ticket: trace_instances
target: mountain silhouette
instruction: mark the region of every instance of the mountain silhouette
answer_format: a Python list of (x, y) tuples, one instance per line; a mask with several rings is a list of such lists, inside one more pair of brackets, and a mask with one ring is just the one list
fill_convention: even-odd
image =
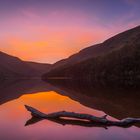
[(50, 65), (46, 64), (35, 63), (22, 61), (22, 60), (18, 58), (7, 54), (2, 52), (0, 52), (0, 78), (1, 80), (5, 78), (13, 78), (26, 77), (30, 78), (28, 77), (37, 76), (43, 74), (43, 68), (46, 69), (48, 69)]
[(90, 81), (92, 81), (94, 85), (96, 83), (107, 86), (120, 87), (139, 87), (140, 81), (140, 30), (140, 26), (137, 27), (119, 34), (111, 38), (100, 44), (89, 47), (72, 56), (67, 59), (60, 61), (56, 63), (52, 67), (49, 72), (42, 76), (44, 80), (45, 79), (52, 77), (68, 77), (74, 79), (82, 79)]

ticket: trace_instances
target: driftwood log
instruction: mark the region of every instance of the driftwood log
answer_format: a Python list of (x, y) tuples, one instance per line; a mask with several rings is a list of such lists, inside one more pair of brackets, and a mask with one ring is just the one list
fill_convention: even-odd
[[(140, 118), (126, 118), (118, 121), (114, 121), (107, 119), (107, 115), (105, 115), (101, 117), (97, 117), (92, 115), (86, 114), (77, 113), (71, 112), (62, 111), (48, 114), (43, 113), (34, 108), (27, 105), (25, 105), (25, 107), (31, 114), (33, 118), (31, 120), (27, 121), (26, 125), (32, 124), (38, 122), (39, 120), (46, 119), (59, 123), (65, 125), (67, 124), (78, 125), (90, 127), (97, 126), (103, 126), (101, 127), (109, 126), (113, 126), (128, 127), (134, 125), (136, 123), (140, 123)], [(71, 118), (71, 120), (69, 119), (64, 119), (67, 118)], [(77, 120), (72, 120), (75, 119)]]

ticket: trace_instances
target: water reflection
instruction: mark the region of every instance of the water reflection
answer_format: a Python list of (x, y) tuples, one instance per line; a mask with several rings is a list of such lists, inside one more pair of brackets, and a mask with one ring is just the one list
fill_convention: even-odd
[(41, 80), (37, 79), (39, 80), (32, 79), (26, 80), (22, 80), (18, 79), (14, 80), (10, 79), (12, 80), (5, 80), (1, 82), (0, 83), (0, 104), (2, 104), (11, 100), (18, 98), (22, 95), (28, 93), (34, 93), (42, 91), (50, 91), (49, 86), (49, 85)]
[(112, 89), (108, 88), (94, 87), (89, 84), (91, 83), (86, 83), (83, 81), (78, 82), (69, 80), (50, 80), (49, 83), (50, 83), (56, 87), (57, 87), (57, 91), (62, 94), (65, 95), (69, 96), (70, 98), (79, 102), (84, 105), (94, 109), (100, 110), (105, 112), (105, 113), (118, 119), (122, 119), (128, 117), (140, 117), (140, 110), (139, 112), (140, 105), (139, 101), (140, 97), (140, 90), (134, 90)]
[(6, 81), (0, 84), (0, 104), (2, 104), (8, 101), (18, 98), (24, 94), (28, 94), (40, 92), (54, 91), (62, 95), (67, 96), (74, 100), (79, 102), (83, 105), (91, 108), (103, 111), (107, 114), (114, 117), (118, 119), (122, 119), (128, 117), (138, 117), (140, 116), (140, 112), (139, 110), (140, 106), (139, 102), (140, 96), (140, 91), (128, 90), (104, 89), (91, 86), (90, 87), (90, 83), (84, 83), (83, 81), (79, 82), (78, 83), (70, 80), (53, 80), (46, 82), (41, 81), (43, 80), (17, 80), (15, 81)]
[[(106, 131), (105, 127), (97, 125), (91, 126), (87, 123), (78, 121), (70, 120), (72, 121), (62, 120), (51, 120), (53, 121), (45, 120), (35, 120), (33, 117), (30, 121), (30, 114), (25, 110), (24, 105), (26, 104), (34, 107), (46, 113), (64, 110), (68, 111), (72, 111), (82, 113), (87, 113), (92, 114), (97, 116), (101, 116), (106, 113), (115, 118), (109, 117), (112, 119), (121, 119), (127, 117), (140, 117), (139, 91), (130, 91), (103, 89), (92, 87), (88, 84), (81, 81), (80, 83), (68, 80), (69, 81), (51, 81), (45, 82), (38, 80), (25, 80), (19, 81), (9, 81), (3, 82), (0, 86), (0, 116), (0, 139), (5, 140), (12, 140), (10, 139), (19, 140), (43, 140), (47, 139), (52, 140), (61, 139), (76, 140), (74, 139), (90, 140), (95, 139), (99, 140), (106, 139), (104, 140), (118, 139), (122, 140), (126, 139), (129, 140), (133, 139), (138, 140), (140, 136), (140, 131), (138, 127), (134, 126), (129, 128), (125, 128), (111, 127)], [(25, 122), (29, 120), (27, 123)], [(24, 125), (26, 124), (26, 128)]]
[[(54, 119), (47, 119), (50, 121), (55, 122), (64, 126), (67, 125), (75, 125), (85, 127), (101, 127), (107, 129), (108, 129), (108, 126), (99, 124), (100, 123), (94, 123), (94, 124), (88, 121), (77, 120), (69, 119), (61, 118), (58, 118)], [(35, 118), (37, 117), (32, 117), (31, 119), (26, 122), (25, 126), (33, 125), (34, 124), (38, 122), (43, 120), (44, 119)]]

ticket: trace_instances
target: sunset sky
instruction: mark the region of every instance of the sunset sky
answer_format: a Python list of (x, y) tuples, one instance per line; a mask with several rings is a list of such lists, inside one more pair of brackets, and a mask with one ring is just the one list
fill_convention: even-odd
[(99, 43), (112, 36), (118, 33), (133, 27), (140, 25), (140, 0), (0, 0), (0, 50), (7, 53), (18, 57), (24, 60), (35, 61), (40, 62), (53, 63), (59, 60), (67, 57), (72, 54), (77, 52), (82, 49), (96, 43)]

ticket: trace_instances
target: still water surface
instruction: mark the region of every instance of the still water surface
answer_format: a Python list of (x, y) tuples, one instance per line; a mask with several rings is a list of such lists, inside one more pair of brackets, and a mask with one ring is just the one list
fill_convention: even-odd
[[(86, 140), (103, 140), (101, 139), (108, 140), (139, 140), (140, 138), (140, 130), (138, 126), (134, 126), (127, 128), (113, 127), (109, 127), (107, 128), (95, 126), (96, 127), (89, 127), (71, 124), (65, 125), (51, 121), (47, 120), (44, 120), (32, 123), (30, 125), (24, 126), (31, 117), (30, 113), (25, 109), (24, 104), (29, 105), (38, 109), (46, 113), (64, 110), (68, 111), (72, 111), (82, 113), (87, 113), (92, 114), (97, 116), (101, 116), (105, 114), (103, 111), (96, 110), (92, 108), (87, 107), (83, 105), (77, 101), (65, 95), (60, 94), (59, 92), (53, 91), (44, 91), (42, 92), (36, 92), (31, 94), (31, 92), (23, 94), (17, 98), (16, 99), (12, 99), (0, 105), (0, 140), (79, 140), (77, 139)], [(111, 119), (117, 119), (110, 116), (108, 117)], [(85, 97), (85, 102), (89, 102), (87, 101)]]
[[(55, 122), (47, 120), (38, 121), (38, 122), (33, 121), (29, 121), (31, 117), (30, 113), (25, 109), (24, 105), (29, 105), (38, 109), (46, 113), (65, 110), (68, 111), (72, 111), (80, 113), (87, 113), (92, 114), (97, 116), (101, 116), (105, 114), (104, 112), (110, 115), (108, 119), (121, 119), (125, 117), (139, 117), (140, 114), (139, 109), (140, 105), (138, 101), (139, 101), (139, 94), (127, 94), (129, 93), (124, 94), (119, 92), (103, 92), (90, 90), (90, 87), (86, 88), (85, 84), (78, 87), (69, 83), (64, 86), (64, 84), (57, 86), (53, 86), (47, 83), (43, 83), (42, 81), (26, 81), (15, 81), (13, 82), (9, 81), (0, 85), (0, 140), (94, 140), (140, 140), (140, 130), (139, 125), (127, 128), (113, 127), (104, 128), (106, 127), (97, 126), (91, 127), (78, 125), (73, 123), (73, 124), (62, 125), (62, 123)], [(126, 95), (128, 96), (121, 96)]]

